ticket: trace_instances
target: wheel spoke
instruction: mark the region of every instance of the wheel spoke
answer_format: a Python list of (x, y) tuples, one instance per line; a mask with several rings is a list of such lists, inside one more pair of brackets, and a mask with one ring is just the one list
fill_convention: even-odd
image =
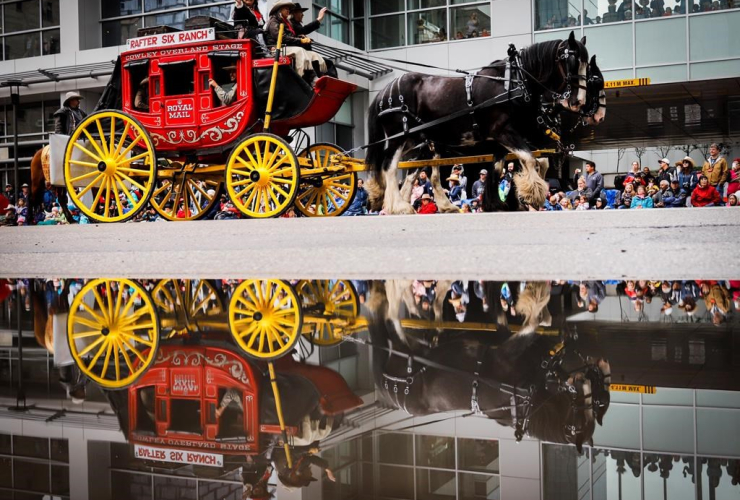
[(99, 156), (93, 153), (83, 146), (77, 142), (74, 142), (73, 145), (75, 147), (82, 151), (90, 157), (97, 161), (97, 162), (101, 162), (102, 158)]
[(129, 370), (129, 373), (132, 374), (134, 373), (134, 368), (129, 356), (124, 347), (123, 341), (120, 339), (116, 339), (116, 342), (117, 346), (120, 350), (123, 358)]
[(130, 130), (131, 124), (129, 121), (126, 121), (125, 127), (120, 140), (117, 145), (114, 153), (112, 156), (115, 158), (119, 158), (121, 149), (127, 137)]
[(98, 173), (98, 176), (86, 187), (81, 191), (78, 193), (76, 193), (76, 196), (79, 200), (83, 196), (91, 189), (101, 180), (105, 177), (105, 173)]
[(286, 198), (286, 200), (290, 198), (287, 192), (282, 189), (281, 185), (278, 184), (273, 182), (272, 185), (272, 189), (277, 190), (280, 194)]
[(269, 195), (276, 207), (277, 210), (280, 206), (280, 202), (274, 192), (274, 189), (267, 188), (265, 189), (269, 194)]
[(241, 201), (246, 193), (247, 192), (251, 191), (246, 201), (243, 205), (245, 207), (249, 210), (251, 210), (251, 206), (256, 194), (258, 193), (258, 189), (256, 189), (256, 185), (252, 183), (252, 186), (249, 186), (239, 193), (239, 200)]
[(90, 352), (96, 347), (100, 344), (106, 340), (106, 336), (100, 335), (100, 337), (96, 340), (91, 343), (78, 353), (79, 358), (83, 357)]
[(83, 128), (82, 130), (85, 135), (96, 151), (101, 159), (105, 157), (106, 156), (100, 148), (95, 140), (92, 136), (88, 131), (87, 128)]
[(118, 171), (115, 173), (131, 184), (135, 186), (144, 192), (146, 191), (146, 188), (141, 184), (134, 180), (123, 172)]
[(126, 338), (132, 340), (133, 342), (140, 343), (149, 347), (153, 347), (155, 341), (151, 340), (146, 340), (132, 333), (125, 331), (121, 331), (121, 335)]
[(109, 156), (108, 142), (105, 138), (101, 121), (100, 119), (95, 120), (96, 125), (99, 135), (100, 142), (105, 156)]
[[(96, 169), (98, 168), (98, 164), (90, 162), (86, 162), (78, 160), (70, 160), (69, 163), (80, 166), (92, 168)], [(72, 182), (73, 182), (77, 179), (73, 179)]]
[(158, 188), (153, 192), (152, 197), (154, 198), (158, 196), (161, 192), (168, 188), (171, 188), (172, 184), (169, 180), (164, 180), (162, 186)]
[(150, 154), (148, 151), (135, 156), (132, 156), (134, 157), (124, 159), (118, 163), (119, 166), (128, 164), (150, 156)]
[(73, 333), (72, 336), (73, 340), (77, 340), (79, 339), (92, 337), (101, 335), (101, 333), (100, 329), (96, 330), (91, 330)]
[(129, 311), (134, 304), (135, 299), (139, 296), (139, 294), (138, 290), (135, 290), (133, 294), (129, 297), (125, 306), (123, 310), (120, 315), (121, 318), (125, 318), (127, 315)]
[(110, 186), (110, 178), (106, 176), (104, 183), (104, 185), (102, 189), (106, 191), (105, 200), (104, 213), (104, 217), (108, 218), (110, 209), (110, 197), (111, 193)]
[(93, 366), (95, 365), (97, 361), (105, 350), (107, 350), (107, 347), (109, 343), (107, 337), (103, 337), (104, 341), (102, 345), (90, 362), (87, 367), (87, 371), (91, 371)]
[(332, 187), (329, 187), (328, 190), (330, 192), (335, 196), (336, 196), (347, 202), (349, 197), (348, 195), (344, 195)]
[(116, 175), (115, 179), (119, 184), (121, 188), (121, 191), (124, 193), (128, 200), (131, 205), (132, 210), (136, 203), (130, 192), (126, 187), (124, 183)]
[(115, 144), (115, 116), (111, 116), (110, 135), (110, 144), (108, 148), (108, 152), (113, 156), (112, 154), (114, 150)]
[(135, 347), (130, 344), (129, 343), (128, 338), (123, 338), (125, 339), (121, 339), (123, 346), (127, 348), (135, 354), (139, 359), (142, 363), (146, 363), (146, 359)]
[(140, 135), (133, 139), (132, 141), (121, 153), (116, 159), (117, 164), (122, 162), (125, 158), (133, 149), (144, 137)]
[[(251, 171), (255, 170), (253, 163), (250, 163), (245, 160), (239, 155), (236, 155), (236, 160)], [(233, 172), (237, 173), (240, 175), (249, 175), (249, 172), (240, 171), (233, 168)]]
[[(108, 323), (104, 312), (102, 317), (89, 306), (86, 303), (82, 302), (81, 305), (85, 311), (87, 311), (98, 323), (97, 327), (106, 326)], [(85, 318), (78, 318), (79, 321)]]
[(82, 180), (88, 179), (92, 177), (102, 175), (104, 175), (96, 170), (71, 179), (70, 178), (69, 183), (73, 183), (78, 182)]
[(259, 324), (255, 322), (249, 327), (241, 337), (243, 338), (248, 335), (252, 335), (247, 345), (247, 349), (251, 349), (259, 336)]
[(260, 147), (260, 142), (261, 141), (257, 140), (253, 142), (253, 144), (257, 158), (258, 162), (257, 164), (258, 168), (262, 168), (264, 167), (264, 163), (262, 153)]
[[(247, 156), (248, 157), (250, 162), (251, 162), (252, 170), (259, 167), (259, 164), (251, 153), (247, 147), (243, 151)], [(237, 158), (241, 158), (238, 155)]]
[(112, 191), (113, 198), (114, 198), (117, 210), (117, 216), (121, 216), (125, 214), (123, 214), (123, 210), (116, 183), (116, 177), (114, 176), (109, 178), (110, 187)]
[(266, 338), (266, 334), (265, 329), (264, 327), (260, 325), (258, 331), (259, 329), (259, 342), (258, 351), (260, 352), (264, 352), (264, 345)]

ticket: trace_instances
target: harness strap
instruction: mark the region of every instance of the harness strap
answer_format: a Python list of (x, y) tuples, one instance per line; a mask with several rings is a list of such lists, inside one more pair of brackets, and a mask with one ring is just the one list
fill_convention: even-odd
[(478, 72), (474, 71), (466, 74), (465, 79), (465, 86), (467, 101), (467, 105), (471, 108), (473, 105), (472, 89), (473, 83), (475, 77)]

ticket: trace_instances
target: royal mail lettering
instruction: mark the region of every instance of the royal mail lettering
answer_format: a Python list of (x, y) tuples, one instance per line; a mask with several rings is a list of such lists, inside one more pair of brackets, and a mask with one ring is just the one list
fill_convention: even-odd
[(172, 393), (178, 395), (196, 395), (199, 391), (199, 383), (194, 374), (173, 374), (172, 379)]

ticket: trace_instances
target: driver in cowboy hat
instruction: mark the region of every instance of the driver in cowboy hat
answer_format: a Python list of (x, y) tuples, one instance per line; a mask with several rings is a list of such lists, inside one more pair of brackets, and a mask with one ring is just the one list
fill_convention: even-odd
[(209, 79), (209, 85), (214, 88), (215, 92), (222, 104), (222, 105), (227, 106), (234, 102), (236, 98), (237, 84), (237, 69), (235, 65), (233, 65), (222, 68), (229, 73), (229, 82), (222, 85), (220, 85), (212, 79)]
[(71, 91), (66, 94), (61, 108), (53, 114), (55, 126), (54, 133), (57, 134), (71, 135), (76, 128), (84, 119), (87, 115), (79, 106), (82, 97), (78, 92)]
[[(295, 3), (284, 0), (278, 0), (273, 5), (270, 11), (270, 17), (266, 29), (266, 41), (268, 46), (275, 47), (278, 39), (280, 26), (284, 25), (282, 43), (286, 54), (294, 59), (296, 72), (303, 78), (304, 73), (313, 72), (312, 62), (317, 62), (321, 73), (325, 73), (327, 69), (326, 63), (322, 57), (309, 49), (312, 40), (306, 36), (296, 31), (290, 19), (291, 13)], [(311, 75), (317, 77), (320, 75)]]

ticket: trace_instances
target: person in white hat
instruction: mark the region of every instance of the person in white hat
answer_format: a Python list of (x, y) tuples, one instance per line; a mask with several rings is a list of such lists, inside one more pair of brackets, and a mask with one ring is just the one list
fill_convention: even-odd
[(54, 121), (55, 125), (54, 132), (56, 134), (71, 135), (76, 128), (84, 119), (88, 115), (79, 107), (82, 97), (78, 92), (71, 91), (66, 94), (61, 108), (54, 113)]

